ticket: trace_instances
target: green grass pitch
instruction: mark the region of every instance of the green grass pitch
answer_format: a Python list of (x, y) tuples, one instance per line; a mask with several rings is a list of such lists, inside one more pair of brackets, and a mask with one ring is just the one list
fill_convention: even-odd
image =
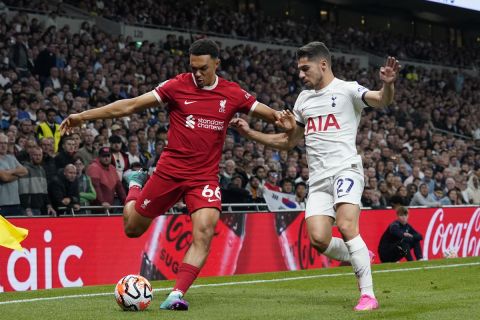
[(380, 310), (359, 313), (351, 311), (358, 298), (355, 279), (349, 267), (224, 277), (204, 278), (198, 279), (185, 297), (190, 303), (190, 310), (186, 312), (163, 311), (159, 309), (159, 305), (173, 284), (171, 281), (159, 281), (151, 283), (155, 289), (153, 302), (145, 312), (124, 312), (117, 305), (114, 299), (114, 285), (8, 293), (0, 293), (0, 319), (54, 319), (143, 319), (266, 319), (270, 320), (283, 319), (417, 319), (480, 319), (480, 257), (451, 259), (394, 264), (373, 265), (373, 276), (376, 295), (380, 303)]

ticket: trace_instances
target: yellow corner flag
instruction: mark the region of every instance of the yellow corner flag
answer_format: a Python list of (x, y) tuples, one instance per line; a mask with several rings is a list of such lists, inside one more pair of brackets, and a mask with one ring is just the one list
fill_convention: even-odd
[(2, 216), (0, 214), (0, 245), (8, 248), (17, 250), (21, 251), (23, 249), (20, 243), (26, 238), (28, 234), (28, 230), (23, 228), (17, 227), (12, 224)]

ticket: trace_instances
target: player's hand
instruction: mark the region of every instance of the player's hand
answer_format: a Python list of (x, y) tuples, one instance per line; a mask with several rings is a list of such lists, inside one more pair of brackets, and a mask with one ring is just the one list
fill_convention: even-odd
[(74, 127), (79, 127), (83, 124), (83, 120), (81, 119), (80, 114), (72, 114), (67, 117), (67, 118), (63, 120), (60, 126), (60, 129), (61, 135), (70, 134), (73, 130)]
[(276, 113), (275, 116), (276, 119), (275, 124), (278, 127), (283, 129), (288, 132), (296, 128), (296, 121), (294, 115), (288, 110), (284, 110)]
[(235, 118), (231, 120), (229, 124), (229, 127), (236, 129), (242, 136), (248, 136), (248, 133), (250, 130), (249, 124), (243, 119), (241, 118)]
[(379, 74), (380, 76), (380, 80), (387, 84), (393, 83), (396, 79), (399, 71), (401, 67), (398, 60), (395, 59), (397, 58), (392, 57), (388, 57), (385, 66), (381, 67), (380, 70)]

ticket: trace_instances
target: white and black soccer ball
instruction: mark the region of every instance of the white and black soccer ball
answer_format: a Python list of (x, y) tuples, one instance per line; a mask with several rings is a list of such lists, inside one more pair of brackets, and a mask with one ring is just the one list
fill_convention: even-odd
[(123, 310), (128, 311), (141, 311), (146, 309), (149, 305), (153, 297), (152, 293), (152, 289), (151, 285), (147, 279), (142, 276), (138, 275), (128, 275), (119, 280), (115, 288), (115, 297), (118, 304)]

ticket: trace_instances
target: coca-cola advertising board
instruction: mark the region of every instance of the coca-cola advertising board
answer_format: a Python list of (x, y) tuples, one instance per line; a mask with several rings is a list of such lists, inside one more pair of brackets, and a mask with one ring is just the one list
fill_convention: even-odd
[[(192, 240), (190, 219), (188, 215), (162, 216), (155, 220), (146, 234), (139, 238), (130, 239), (123, 235), (122, 217), (76, 217), (54, 218), (30, 218), (8, 219), (15, 225), (29, 229), (29, 236), (21, 245), (26, 249), (22, 252), (0, 247), (0, 291), (18, 291), (102, 284), (113, 284), (126, 274), (141, 273), (152, 279), (170, 279), (174, 278), (182, 259)], [(257, 213), (253, 214), (223, 214), (216, 228), (209, 258), (200, 275), (209, 276), (293, 270), (337, 266), (339, 262), (330, 260), (316, 252), (309, 244), (303, 213), (289, 213), (273, 214)], [(432, 259), (442, 258), (445, 251), (454, 250), (460, 257), (480, 255), (480, 208), (472, 207), (410, 209), (409, 222), (424, 238), (422, 243), (425, 258)], [(388, 226), (396, 218), (394, 210), (368, 210), (361, 213), (360, 224), (361, 234), (370, 249), (376, 253), (380, 237)], [(338, 231), (334, 228), (334, 235), (339, 236)]]

